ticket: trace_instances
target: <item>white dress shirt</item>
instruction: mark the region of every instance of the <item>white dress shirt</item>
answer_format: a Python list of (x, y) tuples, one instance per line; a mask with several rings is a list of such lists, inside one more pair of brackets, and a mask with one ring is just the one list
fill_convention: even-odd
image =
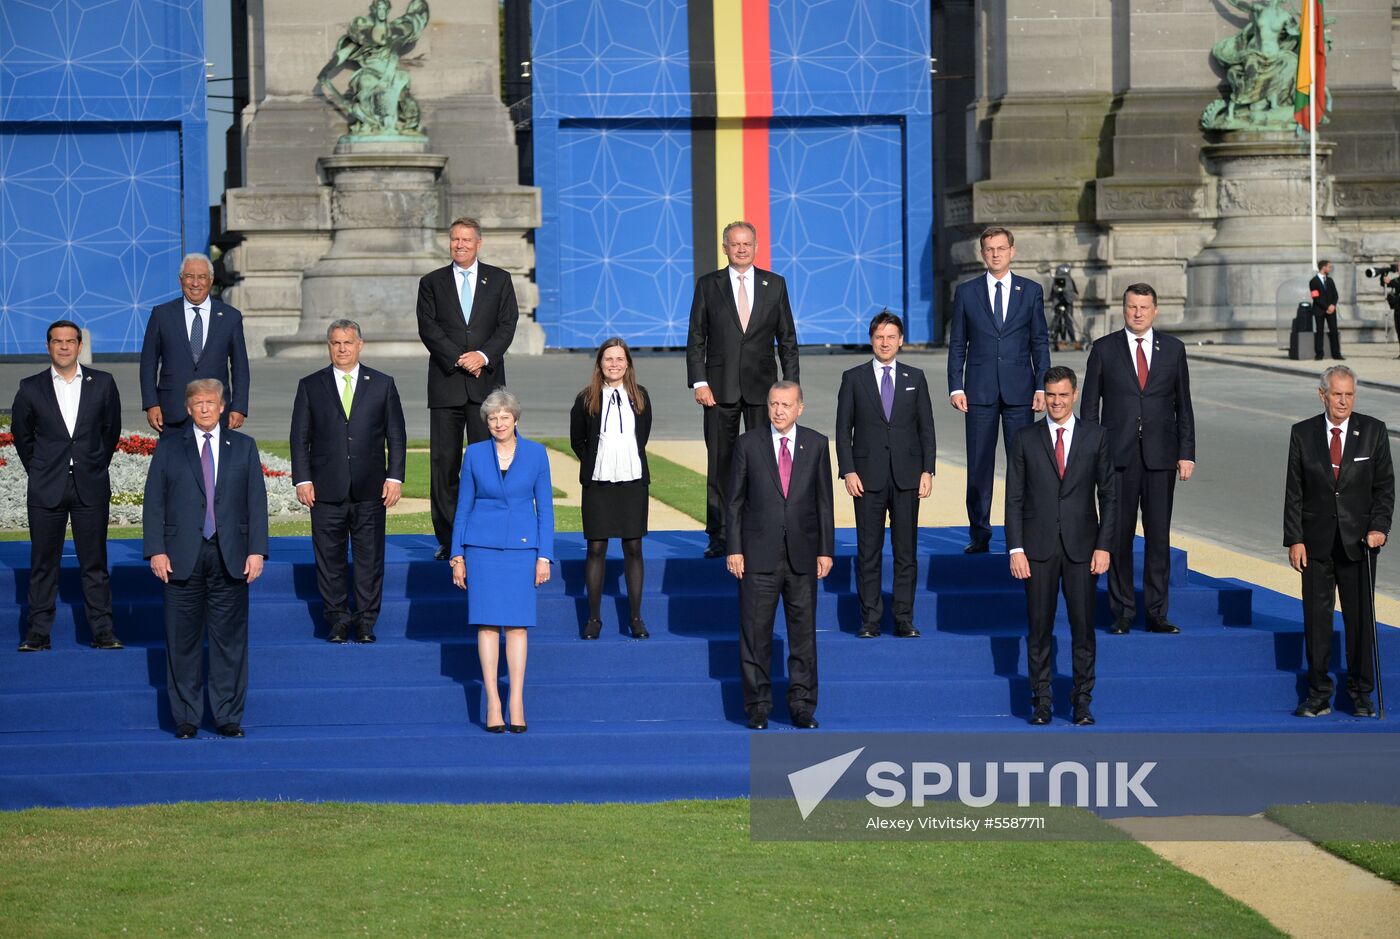
[[(1052, 454), (1057, 436), (1057, 429), (1064, 428), (1063, 443), (1066, 469), (1068, 468), (1076, 419), (1072, 412), (1063, 424), (1059, 424), (1049, 418), (1044, 422), (1047, 426), (1050, 439)], [(1008, 550), (1008, 554), (1024, 553), (1024, 548), (1019, 547)]]
[[(1143, 341), (1141, 345), (1147, 362), (1149, 374), (1152, 366), (1154, 331), (1150, 326), (1142, 337)], [(1130, 358), (1134, 365), (1134, 371), (1136, 371), (1136, 354), (1139, 346), (1137, 341), (1139, 337), (1135, 336), (1131, 330), (1125, 328), (1129, 350)]]
[(633, 481), (642, 478), (641, 460), (635, 433), (635, 417), (628, 394), (623, 387), (611, 388), (605, 385), (602, 389), (600, 435), (592, 479), (596, 481), (618, 483)]
[(795, 462), (796, 452), (796, 435), (797, 425), (795, 422), (784, 435), (779, 433), (774, 429), (771, 429), (772, 442), (775, 458), (775, 460), (780, 460), (781, 448), (780, 440), (784, 438), (788, 439), (788, 446), (789, 454)]
[(1324, 421), (1325, 429), (1325, 446), (1329, 454), (1329, 464), (1330, 462), (1331, 432), (1334, 427), (1341, 431), (1339, 439), (1344, 454), (1345, 450), (1350, 420), (1349, 417), (1339, 425), (1333, 423), (1330, 417), (1325, 417)]
[[(198, 305), (202, 326), (202, 340), (207, 343), (209, 335), (212, 310), (212, 300), (208, 298)], [(187, 340), (191, 337), (193, 327), (196, 305), (184, 298), (184, 316)]]
[(876, 386), (878, 390), (883, 379), (884, 374), (884, 368), (888, 366), (891, 370), (890, 374), (892, 383), (897, 383), (898, 377), (897, 361), (893, 359), (888, 363), (882, 363), (876, 358), (872, 357), (872, 364), (876, 380)]
[[(459, 298), (463, 292), (462, 288), (464, 281), (470, 285), (470, 296), (474, 299), (478, 287), (479, 261), (474, 261), (469, 268), (462, 268), (453, 261), (452, 268)], [(465, 318), (469, 319), (471, 314), (471, 308), (462, 311)], [(477, 351), (489, 363), (489, 357), (479, 349), (468, 351)]]
[[(754, 292), (755, 286), (755, 268), (751, 266), (741, 274), (732, 265), (726, 269), (731, 283), (731, 289), (734, 299), (737, 314), (739, 286), (741, 279), (744, 283), (744, 287), (749, 303), (751, 316), (753, 311), (755, 298)], [(708, 380), (700, 380), (693, 383), (692, 388), (708, 387)]]
[(82, 389), (83, 377), (82, 368), (78, 367), (72, 380), (66, 379), (51, 366), (51, 377), (54, 383), (54, 389), (65, 425), (70, 437), (74, 436)]
[(997, 279), (988, 271), (985, 276), (986, 288), (988, 292), (989, 307), (995, 314), (996, 308), (996, 286), (999, 282), (1002, 286), (1001, 294), (1002, 298), (1002, 322), (1004, 323), (1009, 310), (1012, 287), (1012, 273), (1008, 270), (1001, 279)]

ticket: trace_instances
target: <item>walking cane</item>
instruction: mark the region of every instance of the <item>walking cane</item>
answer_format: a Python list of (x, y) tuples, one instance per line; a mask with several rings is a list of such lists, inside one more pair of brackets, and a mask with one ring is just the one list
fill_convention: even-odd
[(1370, 597), (1370, 625), (1373, 643), (1373, 663), (1375, 688), (1377, 699), (1377, 720), (1385, 719), (1385, 714), (1377, 620), (1375, 601), (1375, 572), (1379, 549), (1370, 547), (1363, 536), (1362, 545), (1366, 553), (1366, 562), (1363, 566), (1366, 572), (1366, 587)]

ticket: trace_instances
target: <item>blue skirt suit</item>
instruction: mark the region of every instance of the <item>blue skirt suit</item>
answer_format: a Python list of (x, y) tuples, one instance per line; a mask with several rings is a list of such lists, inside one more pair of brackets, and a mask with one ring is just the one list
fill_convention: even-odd
[(554, 521), (551, 478), (546, 447), (517, 435), (516, 455), (507, 473), (499, 470), (494, 439), (471, 444), (465, 449), (459, 485), (459, 495), (453, 530), (452, 553), (465, 557), (469, 625), (483, 626), (528, 627), (536, 625), (537, 589), (533, 581), (538, 558), (553, 559)]

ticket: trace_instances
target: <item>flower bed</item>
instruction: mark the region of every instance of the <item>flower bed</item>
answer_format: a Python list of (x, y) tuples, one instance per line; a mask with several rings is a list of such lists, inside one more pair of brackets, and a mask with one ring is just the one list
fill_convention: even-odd
[[(145, 482), (157, 438), (136, 433), (123, 433), (110, 467), (112, 497), (110, 518), (113, 525), (141, 525)], [(0, 529), (26, 529), (28, 524), (26, 504), (27, 476), (13, 446), (13, 436), (8, 433), (0, 433)], [(303, 514), (309, 511), (296, 500), (289, 460), (260, 451), (263, 473), (267, 489), (269, 514), (273, 516)]]

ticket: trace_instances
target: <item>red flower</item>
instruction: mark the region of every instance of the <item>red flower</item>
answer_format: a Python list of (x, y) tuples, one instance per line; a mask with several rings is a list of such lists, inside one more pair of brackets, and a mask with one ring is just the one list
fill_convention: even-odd
[(118, 451), (129, 454), (149, 456), (153, 454), (158, 442), (157, 438), (135, 434), (119, 438), (117, 446)]
[(289, 472), (276, 470), (269, 467), (265, 464), (262, 464), (262, 472), (265, 477), (274, 478), (279, 478), (291, 476)]
[[(13, 446), (14, 442), (14, 435), (10, 432), (0, 432), (0, 447), (9, 446)], [(0, 465), (4, 465), (2, 462)]]

